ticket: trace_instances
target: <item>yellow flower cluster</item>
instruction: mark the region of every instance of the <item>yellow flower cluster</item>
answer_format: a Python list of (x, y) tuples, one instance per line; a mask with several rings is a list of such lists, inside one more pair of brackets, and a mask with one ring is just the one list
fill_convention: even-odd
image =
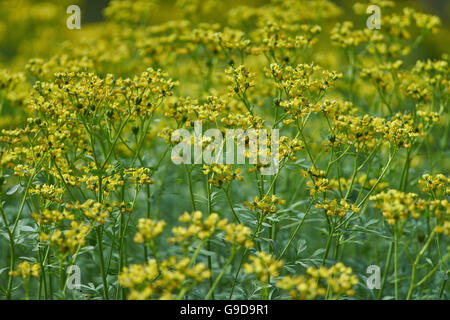
[(424, 174), (421, 179), (418, 180), (418, 184), (420, 185), (423, 192), (428, 192), (435, 193), (441, 190), (442, 189), (446, 195), (450, 195), (450, 190), (448, 186), (450, 182), (450, 178), (447, 177), (443, 174), (429, 175), (431, 174)]
[(12, 73), (7, 70), (1, 69), (0, 70), (0, 90), (6, 90), (16, 86), (21, 83), (24, 79), (24, 75), (20, 73)]
[(436, 113), (430, 113), (419, 110), (417, 113), (419, 119), (415, 122), (412, 114), (407, 114), (397, 113), (388, 121), (384, 118), (366, 115), (361, 117), (352, 115), (339, 115), (332, 121), (336, 131), (334, 133), (333, 140), (328, 144), (335, 147), (339, 145), (346, 144), (353, 145), (357, 151), (366, 151), (371, 150), (381, 143), (386, 143), (390, 142), (399, 147), (410, 148), (412, 143), (416, 138), (425, 136), (425, 130), (433, 123), (439, 122), (439, 118)]
[(397, 76), (398, 70), (403, 64), (402, 60), (397, 60), (393, 63), (390, 62), (383, 65), (375, 66), (367, 68), (363, 68), (360, 73), (361, 76), (370, 79), (379, 91), (385, 94), (393, 89), (394, 83), (394, 77)]
[(238, 113), (231, 113), (224, 116), (221, 121), (226, 127), (238, 129), (246, 130), (250, 128), (258, 129), (262, 129), (264, 120), (260, 117), (255, 115), (250, 114), (250, 112), (246, 112)]
[(159, 274), (156, 260), (152, 259), (147, 263), (143, 265), (134, 264), (128, 267), (124, 267), (119, 277), (119, 281), (121, 285), (127, 288), (131, 288), (140, 284), (146, 281), (151, 281)]
[(264, 252), (259, 251), (254, 255), (249, 257), (250, 263), (244, 264), (244, 271), (248, 274), (254, 274), (259, 281), (263, 282), (267, 282), (270, 278), (274, 278), (279, 276), (279, 269), (283, 266), (283, 262), (278, 260), (273, 256), (269, 254)]
[(68, 204), (65, 206), (69, 209), (82, 211), (85, 216), (90, 219), (100, 224), (106, 223), (106, 219), (110, 216), (111, 210), (112, 210), (110, 206), (107, 206), (92, 199), (90, 199), (81, 204), (78, 203)]
[(73, 254), (80, 247), (84, 246), (86, 242), (86, 237), (91, 230), (91, 226), (84, 223), (80, 223), (76, 221), (72, 221), (70, 225), (70, 229), (64, 230), (57, 229), (49, 234), (42, 232), (39, 237), (40, 241), (45, 242), (49, 240), (52, 245), (58, 247), (60, 253), (64, 255), (69, 253)]
[(436, 226), (434, 230), (434, 232), (439, 233), (441, 233), (447, 236), (448, 237), (450, 237), (450, 221), (444, 221), (444, 222), (442, 226)]
[(367, 32), (364, 30), (354, 30), (354, 23), (350, 21), (346, 21), (342, 23), (337, 23), (331, 32), (331, 38), (334, 44), (344, 48), (355, 47), (362, 43), (367, 42), (368, 40)]
[(282, 205), (286, 204), (286, 200), (279, 199), (278, 196), (274, 195), (270, 196), (266, 195), (261, 198), (261, 199), (257, 196), (255, 196), (252, 202), (244, 202), (243, 204), (248, 207), (250, 211), (253, 211), (258, 212), (264, 215), (271, 214), (278, 212), (278, 205)]
[(13, 151), (7, 150), (0, 150), (0, 166), (7, 168), (14, 168), (15, 164), (15, 159), (16, 161), (17, 156)]
[(129, 175), (128, 182), (133, 183), (135, 183), (139, 185), (146, 184), (154, 184), (154, 179), (153, 181), (150, 177), (150, 168), (146, 168), (142, 167), (144, 168), (130, 169), (124, 170), (124, 174)]
[(328, 216), (335, 216), (344, 217), (349, 211), (351, 212), (358, 213), (360, 210), (356, 205), (352, 204), (348, 204), (346, 200), (342, 199), (338, 202), (338, 201), (334, 199), (330, 201), (329, 200), (325, 200), (321, 203), (316, 204), (316, 208), (324, 210)]
[(61, 211), (44, 209), (41, 213), (32, 212), (32, 216), (34, 220), (41, 224), (44, 224), (60, 222), (64, 220), (74, 220), (75, 218), (74, 214), (66, 210)]
[(19, 276), (23, 278), (24, 279), (29, 279), (31, 275), (32, 276), (38, 278), (40, 273), (40, 265), (39, 263), (31, 264), (27, 261), (23, 261), (18, 264), (17, 269), (9, 272), (10, 275), (15, 277)]
[(278, 287), (284, 290), (288, 290), (292, 299), (305, 300), (315, 299), (315, 298), (320, 296), (324, 297), (327, 293), (327, 289), (319, 281), (324, 280), (328, 285), (333, 293), (338, 297), (342, 295), (354, 295), (354, 288), (358, 283), (358, 279), (353, 273), (352, 269), (343, 265), (342, 263), (338, 262), (338, 263), (329, 268), (323, 267), (318, 268), (310, 267), (306, 270), (306, 274), (297, 276), (286, 276), (277, 282)]
[(239, 224), (229, 223), (227, 219), (222, 219), (218, 226), (218, 227), (225, 232), (224, 240), (234, 245), (236, 244), (243, 247), (248, 248), (252, 248), (254, 244), (252, 237), (251, 230), (249, 227)]
[(177, 259), (174, 255), (158, 264), (155, 260), (151, 260), (147, 263), (143, 265), (132, 265), (129, 267), (124, 267), (119, 276), (119, 282), (121, 286), (131, 289), (128, 298), (132, 300), (138, 300), (157, 299), (166, 300), (173, 299), (175, 294), (179, 291), (182, 285), (186, 282), (190, 282), (191, 286), (211, 277), (211, 273), (202, 262), (192, 266), (188, 258)]
[(183, 242), (189, 239), (194, 237), (202, 240), (210, 237), (215, 231), (219, 222), (219, 218), (218, 214), (214, 213), (210, 214), (206, 219), (203, 219), (203, 215), (201, 211), (195, 211), (191, 214), (184, 212), (179, 218), (180, 222), (190, 224), (186, 227), (180, 226), (173, 227), (172, 232), (175, 237), (169, 238), (169, 242)]
[[(390, 183), (386, 182), (380, 182), (379, 181), (377, 185), (377, 179), (373, 178), (369, 178), (366, 173), (361, 173), (363, 174), (359, 174), (355, 177), (354, 184), (359, 184), (361, 188), (370, 190), (371, 188), (375, 186), (374, 190), (378, 192), (388, 187)], [(343, 190), (349, 188), (352, 182), (352, 178), (347, 179), (342, 176), (339, 180), (335, 179), (330, 179), (330, 184), (334, 190), (339, 190), (339, 186)]]
[[(281, 136), (279, 140), (279, 151), (278, 149), (279, 157), (280, 159), (284, 159), (286, 158), (292, 161), (296, 161), (297, 160), (297, 156), (295, 154), (300, 151), (303, 150), (304, 146), (303, 142), (299, 139), (295, 138), (291, 139), (285, 136)], [(272, 151), (270, 155), (273, 155)]]
[(243, 179), (240, 175), (241, 169), (239, 168), (233, 171), (231, 165), (217, 164), (216, 163), (209, 165), (203, 165), (203, 174), (212, 176), (208, 179), (209, 183), (214, 184), (220, 187), (224, 185), (225, 183), (230, 182), (234, 180), (243, 181)]
[(448, 91), (449, 81), (449, 74), (450, 70), (448, 65), (448, 61), (444, 60), (431, 60), (429, 59), (425, 61), (418, 60), (412, 71), (414, 73), (419, 76), (428, 83), (432, 85), (437, 90)]
[(435, 200), (429, 200), (428, 203), (428, 208), (430, 212), (434, 213), (434, 214), (438, 220), (438, 221), (442, 218), (447, 220), (450, 219), (450, 204), (448, 200), (448, 199), (439, 200), (437, 199)]
[(229, 87), (230, 95), (234, 95), (235, 94), (242, 98), (246, 95), (247, 90), (255, 86), (255, 74), (248, 71), (244, 64), (237, 67), (232, 66), (228, 68), (225, 72), (228, 76), (228, 80), (233, 84)]
[(313, 195), (317, 193), (323, 193), (327, 191), (332, 189), (329, 179), (326, 178), (326, 174), (324, 170), (319, 170), (314, 166), (311, 167), (311, 168), (307, 170), (301, 169), (300, 171), (302, 175), (306, 178), (312, 179), (307, 182), (307, 185), (310, 189), (310, 195)]
[(161, 220), (162, 221), (157, 221), (150, 219), (141, 218), (138, 222), (138, 227), (137, 225), (138, 231), (134, 237), (134, 241), (137, 243), (141, 243), (146, 242), (158, 236), (163, 230), (166, 224), (166, 222)]
[(51, 200), (59, 203), (62, 202), (61, 198), (64, 193), (64, 189), (59, 187), (57, 187), (54, 185), (49, 185), (45, 184), (41, 185), (37, 184), (34, 188), (30, 188), (29, 193), (32, 194), (43, 197), (43, 198)]
[(416, 137), (423, 136), (425, 135), (425, 132), (421, 131), (422, 127), (422, 124), (415, 126), (412, 114), (405, 114), (397, 113), (391, 120), (386, 123), (386, 129), (384, 135), (384, 137), (396, 145), (407, 148), (411, 148), (411, 140)]
[(203, 219), (203, 215), (201, 211), (196, 211), (191, 214), (186, 212), (179, 217), (179, 221), (185, 223), (190, 223), (187, 227), (178, 226), (173, 228), (171, 232), (175, 235), (167, 240), (172, 243), (180, 242), (184, 242), (189, 239), (196, 238), (202, 240), (208, 239), (216, 230), (225, 231), (224, 240), (228, 242), (249, 248), (253, 246), (253, 242), (251, 238), (251, 229), (241, 224), (235, 224), (231, 223), (226, 219), (219, 219), (218, 214), (214, 213), (210, 214), (207, 218)]
[(414, 193), (407, 193), (393, 189), (389, 189), (388, 191), (379, 193), (369, 198), (375, 202), (375, 207), (381, 209), (384, 216), (389, 224), (393, 225), (400, 220), (405, 220), (410, 217), (417, 219), (420, 217), (421, 212), (427, 208), (427, 201), (421, 199)]
[(148, 1), (138, 0), (133, 2), (117, 0), (113, 0), (109, 6), (105, 10), (105, 16), (108, 18), (113, 20), (118, 23), (124, 23), (128, 24), (133, 23), (141, 23), (148, 19), (148, 13), (153, 11), (155, 9), (155, 5), (154, 1)]
[[(306, 49), (317, 43), (317, 39), (316, 37), (321, 31), (321, 27), (317, 25), (309, 25), (305, 24), (297, 25), (286, 25), (288, 24), (281, 25), (274, 22), (271, 22), (255, 34), (255, 42), (261, 42), (261, 46), (259, 49), (263, 52), (273, 52), (279, 49), (284, 49), (283, 51), (288, 58), (292, 50), (299, 48)], [(257, 52), (256, 49), (253, 53)]]
[[(322, 69), (319, 65), (311, 64), (299, 64), (295, 67), (276, 64), (271, 64), (269, 69), (265, 67), (266, 76), (275, 80), (277, 88), (285, 90), (294, 100), (289, 103), (285, 103), (279, 104), (292, 111), (303, 106), (307, 108), (310, 106), (308, 100), (296, 99), (294, 98), (303, 94), (310, 93), (322, 93), (334, 85), (337, 80), (344, 76), (340, 73)], [(302, 115), (302, 112), (297, 112), (298, 115)]]
[(377, 134), (384, 131), (384, 118), (372, 117), (368, 115), (361, 116), (341, 115), (336, 118), (333, 122), (337, 130), (337, 136), (339, 137), (341, 144), (349, 144), (354, 146), (357, 151), (363, 151), (372, 150), (379, 142), (381, 137)]
[(414, 20), (415, 18), (416, 25), (420, 28), (427, 30), (429, 30), (433, 33), (437, 33), (439, 30), (438, 28), (441, 24), (440, 18), (436, 16), (418, 12), (414, 12), (413, 15)]

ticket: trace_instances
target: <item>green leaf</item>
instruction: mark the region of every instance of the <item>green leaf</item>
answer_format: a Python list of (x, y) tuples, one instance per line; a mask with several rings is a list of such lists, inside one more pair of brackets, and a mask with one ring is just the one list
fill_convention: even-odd
[(21, 186), (21, 184), (17, 184), (13, 186), (6, 191), (6, 195), (12, 195), (16, 193), (19, 189)]

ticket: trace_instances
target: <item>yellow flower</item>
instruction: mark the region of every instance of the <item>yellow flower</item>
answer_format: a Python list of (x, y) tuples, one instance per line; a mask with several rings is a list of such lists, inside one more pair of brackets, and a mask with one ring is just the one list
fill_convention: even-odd
[(163, 230), (167, 222), (163, 221), (155, 221), (151, 219), (140, 218), (138, 224), (138, 231), (135, 236), (134, 240), (136, 243), (140, 243), (145, 242), (154, 238), (160, 234)]
[(181, 288), (185, 281), (192, 281), (194, 285), (201, 282), (206, 279), (210, 278), (211, 274), (204, 263), (200, 263), (190, 266), (190, 258), (184, 258), (178, 259), (172, 256), (158, 264), (154, 259), (143, 265), (132, 265), (129, 267), (124, 267), (119, 276), (119, 282), (123, 287), (131, 289), (128, 298), (134, 300), (158, 299), (165, 300), (173, 299), (173, 297)]
[(186, 212), (179, 217), (179, 221), (183, 223), (188, 223), (187, 227), (179, 226), (175, 227), (171, 230), (175, 237), (168, 238), (169, 242), (173, 243), (178, 242), (183, 242), (193, 238), (196, 238), (202, 240), (209, 238), (216, 230), (217, 223), (219, 222), (219, 216), (215, 213), (210, 214), (206, 219), (203, 219), (203, 215), (201, 211), (196, 211), (191, 214)]
[(13, 276), (19, 276), (23, 278), (24, 279), (29, 279), (31, 275), (32, 276), (38, 278), (40, 273), (40, 264), (38, 263), (34, 264), (30, 264), (28, 261), (24, 261), (20, 263), (19, 263), (16, 270), (10, 272), (9, 274)]
[(234, 245), (235, 244), (248, 248), (252, 248), (254, 244), (252, 239), (251, 230), (250, 228), (241, 224), (237, 224), (229, 223), (226, 219), (222, 219), (218, 224), (218, 228), (225, 232), (224, 240)]
[(306, 274), (297, 276), (288, 276), (284, 277), (277, 282), (277, 286), (282, 289), (288, 291), (292, 299), (307, 300), (311, 300), (321, 296), (325, 296), (327, 292), (327, 285), (334, 294), (338, 297), (344, 294), (349, 296), (355, 293), (354, 288), (358, 283), (358, 279), (353, 273), (351, 267), (345, 267), (342, 263), (338, 262), (338, 263), (329, 268), (323, 267), (324, 266), (318, 268), (310, 267), (306, 270)]
[(389, 224), (394, 224), (400, 220), (405, 220), (410, 217), (417, 219), (419, 218), (421, 213), (427, 208), (427, 203), (425, 200), (418, 198), (418, 195), (413, 193), (405, 193), (401, 191), (391, 189), (386, 192), (382, 192), (369, 198), (375, 202), (375, 207), (381, 209), (384, 216)]
[(324, 210), (328, 216), (331, 216), (336, 215), (340, 217), (344, 217), (347, 213), (349, 211), (356, 213), (358, 213), (360, 210), (357, 206), (352, 204), (348, 204), (346, 200), (342, 199), (341, 199), (339, 203), (335, 200), (330, 201), (328, 200), (324, 200), (323, 203), (316, 204), (316, 207), (320, 209), (324, 209)]
[(418, 180), (418, 183), (421, 187), (423, 192), (436, 192), (440, 190), (445, 190), (446, 194), (448, 194), (447, 186), (450, 182), (450, 178), (447, 178), (445, 175), (441, 174), (432, 175), (428, 174), (424, 174), (421, 179)]
[(250, 256), (249, 260), (252, 262), (244, 264), (244, 271), (248, 274), (255, 274), (258, 280), (262, 282), (267, 282), (269, 279), (269, 277), (274, 278), (279, 276), (278, 270), (283, 266), (283, 261), (278, 261), (275, 257), (267, 253), (260, 251), (256, 253), (256, 256)]
[(203, 173), (206, 175), (210, 175), (209, 183), (214, 184), (220, 187), (223, 186), (224, 183), (233, 181), (234, 180), (243, 181), (243, 179), (240, 175), (241, 170), (239, 168), (233, 171), (232, 170), (232, 166), (230, 165), (218, 164), (214, 163), (210, 165), (203, 165)]
[(259, 212), (265, 215), (268, 214), (272, 214), (278, 212), (278, 208), (277, 205), (282, 205), (286, 204), (286, 201), (278, 198), (278, 196), (274, 195), (270, 196), (266, 195), (261, 199), (260, 200), (258, 196), (255, 196), (253, 201), (251, 202), (243, 202), (244, 206), (246, 206), (252, 211)]

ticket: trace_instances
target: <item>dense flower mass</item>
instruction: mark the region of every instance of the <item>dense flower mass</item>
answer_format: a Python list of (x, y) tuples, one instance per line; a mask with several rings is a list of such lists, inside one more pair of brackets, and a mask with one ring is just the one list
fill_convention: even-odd
[[(319, 296), (326, 296), (334, 294), (337, 297), (343, 294), (350, 295), (354, 295), (354, 288), (358, 283), (358, 279), (353, 273), (352, 269), (343, 265), (342, 263), (338, 263), (328, 268), (324, 267), (316, 268), (311, 267), (306, 270), (306, 275), (294, 276), (296, 277), (287, 276), (281, 279), (276, 285), (282, 289), (288, 290), (293, 299), (313, 299)], [(325, 280), (325, 283), (332, 290), (328, 292), (326, 287), (322, 285), (321, 281)]]
[[(67, 5), (78, 5), (88, 11), (88, 0), (0, 1), (0, 210), (0, 299), (449, 299), (450, 189), (449, 167), (449, 25), (445, 20), (399, 1), (379, 0), (256, 0), (244, 5), (235, 1), (201, 0), (109, 0), (98, 23), (81, 22), (81, 29), (67, 29)], [(375, 265), (383, 271), (375, 286), (368, 270)], [(73, 271), (81, 271), (79, 290), (72, 289)], [(369, 5), (380, 10), (381, 18), (367, 14)]]

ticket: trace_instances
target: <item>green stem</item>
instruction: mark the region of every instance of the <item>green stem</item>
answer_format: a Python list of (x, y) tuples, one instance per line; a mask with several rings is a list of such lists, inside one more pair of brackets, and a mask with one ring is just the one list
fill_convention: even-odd
[(395, 299), (398, 300), (398, 231), (396, 225), (394, 228), (394, 281), (395, 295)]
[(134, 108), (128, 115), (124, 122), (120, 126), (115, 138), (107, 155), (105, 158), (105, 159), (102, 166), (101, 166), (100, 170), (104, 169), (109, 159), (114, 151), (115, 146), (117, 143), (119, 139), (124, 128), (128, 122), (131, 116), (134, 111)]
[(388, 252), (385, 265), (384, 271), (383, 273), (383, 277), (381, 285), (380, 290), (378, 293), (377, 298), (378, 300), (381, 299), (384, 289), (389, 269), (391, 263), (392, 255), (394, 244), (392, 241), (389, 246)]
[(395, 149), (393, 153), (390, 157), (387, 163), (383, 169), (381, 174), (374, 185), (373, 186), (370, 190), (365, 196), (362, 201), (358, 204), (358, 208), (360, 208), (365, 202), (373, 192), (386, 173), (389, 168), (391, 164), (393, 159), (394, 159), (398, 149)]
[[(207, 195), (208, 207), (208, 215), (211, 215), (212, 211), (211, 191), (211, 186), (208, 180), (209, 179), (209, 175), (207, 175), (206, 178)], [(207, 260), (208, 264), (208, 268), (210, 272), (211, 276), (209, 279), (210, 284), (210, 288), (212, 288), (213, 282), (212, 266), (212, 262), (211, 255), (208, 255)], [(211, 242), (209, 238), (207, 241), (207, 249), (210, 253), (211, 249)], [(212, 291), (212, 295), (211, 296), (213, 300), (215, 299), (214, 295), (214, 291)]]
[(239, 224), (241, 224), (241, 222), (233, 207), (233, 206), (228, 190), (223, 189), (227, 199), (229, 205), (234, 216), (234, 217)]
[(191, 177), (191, 173), (187, 168), (185, 164), (183, 164), (184, 169), (186, 173), (188, 184), (190, 196), (192, 207), (195, 212), (196, 210), (196, 206), (193, 191)]
[[(15, 245), (14, 236), (20, 219), (25, 206), (26, 200), (31, 184), (35, 177), (38, 171), (37, 167), (35, 170), (36, 172), (30, 175), (27, 183), (19, 210), (12, 229), (13, 230), (9, 229), (8, 222), (2, 205), (0, 205), (3, 219), (6, 227), (8, 231), (10, 244), (10, 271), (14, 270), (16, 257), (15, 254)], [(13, 280), (13, 276), (10, 274), (8, 281), (7, 292), (6, 296), (9, 301), (11, 298)], [(1, 198), (0, 201), (1, 203)]]
[(102, 231), (100, 226), (96, 228), (97, 241), (98, 245), (98, 253), (100, 262), (100, 266), (102, 278), (103, 286), (103, 295), (105, 300), (109, 300), (108, 291), (108, 286), (105, 269), (104, 262), (103, 254), (102, 237)]
[[(431, 277), (438, 271), (441, 266), (440, 262), (439, 264), (436, 264), (434, 268), (426, 275), (425, 274), (424, 278), (415, 284), (415, 287), (418, 287), (422, 285)], [(446, 256), (444, 256), (441, 263), (445, 262), (450, 256), (450, 253), (447, 253)]]
[(344, 199), (345, 201), (348, 197), (353, 187), (354, 183), (358, 170), (358, 153), (357, 153), (354, 160), (354, 169), (351, 180), (351, 183), (345, 195)]
[(311, 208), (314, 201), (312, 198), (307, 208), (303, 217), (297, 226), (293, 234), (292, 234), (288, 243), (283, 250), (278, 259), (279, 260), (281, 260), (283, 256), (284, 256), (294, 239), (296, 235), (300, 229), (304, 222)]
[(427, 241), (423, 247), (419, 252), (415, 260), (412, 268), (412, 272), (410, 286), (406, 299), (409, 300), (411, 299), (413, 292), (416, 286), (415, 282), (417, 273), (417, 267), (419, 263), (422, 256), (423, 255), (433, 239), (435, 235), (435, 232), (432, 232), (429, 237)]
[(220, 281), (223, 276), (225, 272), (227, 267), (230, 265), (234, 258), (237, 252), (233, 246), (232, 251), (232, 252), (229, 258), (226, 263), (222, 269), (220, 273), (217, 277), (209, 291), (205, 297), (205, 300), (209, 300), (212, 297), (214, 290)]
[[(59, 257), (59, 282), (60, 292), (63, 293), (64, 289), (64, 277), (63, 272), (64, 268), (63, 267), (64, 259), (61, 257)], [(62, 296), (62, 299), (64, 299), (64, 296)]]
[(322, 261), (321, 265), (324, 266), (327, 258), (328, 256), (329, 250), (331, 246), (331, 243), (333, 235), (335, 230), (334, 228), (335, 228), (334, 224), (333, 224), (329, 233), (326, 246), (324, 255)]

